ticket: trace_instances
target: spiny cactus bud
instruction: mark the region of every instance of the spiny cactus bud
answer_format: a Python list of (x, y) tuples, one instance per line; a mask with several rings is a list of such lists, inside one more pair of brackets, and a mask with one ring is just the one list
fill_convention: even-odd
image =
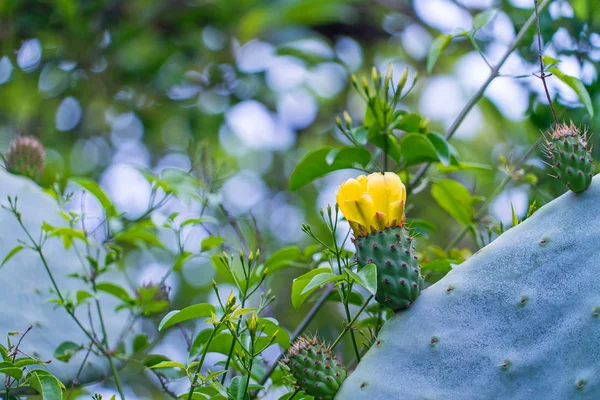
[(307, 394), (312, 396), (316, 399), (327, 400), (333, 399), (347, 375), (346, 368), (337, 359), (332, 353), (331, 349), (321, 342), (321, 344), (316, 336), (312, 338), (308, 337), (300, 337), (288, 350), (287, 357), (283, 359), (283, 363), (287, 366), (297, 381), (296, 385)]
[(592, 181), (594, 166), (585, 131), (582, 133), (571, 121), (570, 125), (564, 124), (560, 124), (553, 129), (548, 135), (545, 151), (556, 177), (571, 190), (575, 192), (581, 192), (588, 188)]
[(43, 170), (45, 155), (45, 151), (43, 146), (37, 138), (30, 136), (19, 136), (9, 144), (9, 150), (6, 156), (6, 165), (9, 172), (26, 176), (34, 180), (38, 180)]

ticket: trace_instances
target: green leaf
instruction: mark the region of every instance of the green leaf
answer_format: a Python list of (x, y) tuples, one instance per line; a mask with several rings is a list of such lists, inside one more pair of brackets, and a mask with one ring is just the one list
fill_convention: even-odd
[(413, 113), (409, 113), (401, 116), (401, 118), (394, 124), (394, 128), (397, 129), (402, 130), (406, 132), (419, 132), (421, 128), (422, 118), (419, 114)]
[(31, 373), (28, 378), (27, 383), (32, 387), (41, 395), (44, 400), (62, 400), (62, 391), (60, 382), (54, 377), (50, 375), (42, 374), (46, 371), (40, 371), (36, 370)]
[(306, 286), (302, 289), (301, 295), (304, 295), (313, 291), (317, 288), (327, 283), (331, 282), (335, 282), (343, 279), (343, 276), (333, 274), (329, 272), (325, 272), (327, 273), (322, 273), (317, 275), (312, 278)]
[(182, 222), (180, 227), (182, 228), (189, 225), (209, 224), (217, 224), (219, 223), (218, 219), (215, 218), (210, 216), (203, 216), (201, 217), (188, 219)]
[(451, 41), (452, 41), (453, 37), (452, 35), (439, 35), (433, 42), (429, 51), (427, 62), (427, 73), (431, 74), (434, 67), (440, 55)]
[(307, 293), (303, 293), (304, 288), (309, 284), (313, 277), (323, 273), (332, 272), (329, 268), (324, 267), (322, 268), (318, 268), (310, 271), (295, 279), (292, 284), (291, 300), (294, 308), (299, 308), (310, 295), (312, 292)]
[(83, 177), (72, 177), (70, 180), (79, 185), (92, 194), (101, 204), (106, 213), (106, 217), (115, 217), (117, 214), (115, 207), (109, 198), (106, 194), (95, 181), (89, 178)]
[(437, 157), (441, 163), (445, 166), (449, 166), (451, 162), (451, 150), (449, 144), (444, 137), (436, 133), (428, 133), (427, 136), (429, 140), (433, 146), (437, 155)]
[(301, 260), (303, 256), (300, 250), (297, 246), (292, 246), (277, 250), (266, 260), (264, 266), (267, 270), (268, 276), (275, 272), (292, 267), (300, 266), (301, 267), (307, 265), (304, 263), (300, 263), (296, 260)]
[(47, 364), (43, 362), (32, 358), (20, 358), (15, 360), (14, 366), (18, 368), (21, 368), (32, 365), (40, 365), (44, 366)]
[(247, 397), (248, 399), (246, 387), (247, 376), (237, 376), (232, 378), (228, 389), (230, 398), (234, 400), (245, 400)]
[(139, 334), (134, 337), (132, 345), (133, 347), (133, 352), (136, 353), (141, 351), (145, 349), (150, 345), (149, 340), (147, 335), (145, 334)]
[[(290, 190), (295, 190), (331, 172), (343, 169), (352, 168), (356, 165), (366, 166), (369, 162), (371, 158), (370, 152), (363, 148), (347, 146), (339, 148), (324, 147), (312, 151), (302, 158), (291, 175), (289, 186)], [(334, 154), (334, 157), (329, 156), (329, 163), (327, 160), (330, 153)]]
[(211, 236), (204, 238), (201, 243), (201, 251), (204, 252), (208, 251), (220, 245), (224, 242), (224, 238), (217, 236)]
[(441, 207), (460, 223), (464, 225), (470, 225), (474, 216), (473, 198), (467, 189), (459, 183), (453, 180), (441, 180), (433, 183), (431, 190), (432, 196)]
[(24, 247), (20, 245), (17, 245), (6, 255), (4, 259), (0, 265), (0, 269), (14, 256), (24, 249)]
[(560, 62), (561, 61), (557, 59), (547, 55), (542, 57), (543, 62), (546, 67), (548, 67), (559, 64)]
[(473, 33), (474, 33), (488, 24), (494, 15), (496, 11), (496, 10), (492, 8), (481, 12), (474, 16), (473, 21)]
[(396, 137), (390, 134), (382, 134), (379, 124), (375, 124), (369, 128), (368, 135), (368, 142), (376, 146), (382, 150), (387, 152), (390, 157), (397, 162), (400, 160), (401, 154), (401, 150)]
[(346, 272), (354, 279), (354, 281), (369, 291), (373, 295), (375, 295), (377, 290), (377, 269), (376, 265), (371, 263), (361, 268), (357, 273), (345, 267)]
[(93, 296), (92, 294), (86, 291), (82, 290), (78, 290), (76, 293), (76, 301), (78, 305), (82, 303), (84, 301), (89, 298), (92, 298)]
[(128, 292), (122, 287), (118, 285), (108, 282), (101, 282), (96, 285), (96, 289), (103, 292), (110, 294), (126, 303), (130, 303), (134, 300), (130, 296)]
[(173, 361), (163, 361), (149, 367), (151, 369), (172, 368), (176, 368), (181, 370), (185, 372), (186, 370), (185, 366), (183, 364)]
[(568, 75), (562, 73), (557, 67), (552, 67), (547, 70), (555, 76), (574, 90), (583, 104), (585, 106), (590, 117), (594, 117), (594, 113), (593, 104), (591, 98), (585, 86), (578, 78)]
[(137, 227), (134, 227), (118, 234), (113, 238), (117, 242), (122, 242), (127, 243), (134, 246), (137, 246), (141, 243), (146, 245), (158, 247), (163, 249), (164, 246), (156, 234), (145, 229), (141, 229)]
[(83, 349), (82, 345), (69, 341), (65, 341), (60, 344), (54, 351), (54, 357), (59, 360), (66, 363), (71, 359), (71, 357), (79, 351)]
[(0, 368), (0, 374), (8, 375), (9, 376), (17, 380), (21, 380), (23, 376), (23, 370), (19, 368), (13, 367), (3, 367), (5, 368)]
[(515, 226), (519, 224), (519, 219), (517, 215), (516, 214), (513, 204), (511, 202), (511, 211), (512, 221), (512, 225)]
[[(355, 292), (351, 292), (349, 296), (348, 303), (349, 304), (357, 306), (362, 306), (364, 303), (364, 297), (359, 293)], [(328, 301), (334, 301), (342, 303), (344, 302), (341, 296), (340, 295), (340, 291), (338, 290), (339, 291), (335, 291), (328, 297)]]
[(162, 320), (158, 327), (159, 331), (179, 323), (194, 319), (202, 318), (211, 316), (212, 314), (216, 312), (215, 307), (210, 304), (206, 303), (202, 303), (187, 307), (181, 310), (176, 310), (172, 311), (165, 316)]
[(193, 255), (190, 251), (185, 251), (179, 255), (173, 267), (173, 271), (177, 272), (181, 270), (183, 266)]
[(406, 161), (408, 166), (418, 164), (424, 162), (434, 162), (439, 161), (439, 158), (436, 149), (430, 140), (426, 135), (416, 133), (412, 133), (403, 137), (401, 144), (402, 154)]
[[(211, 335), (214, 329), (213, 328), (209, 328), (203, 330), (196, 335), (190, 347), (189, 356), (189, 360), (199, 356), (205, 351), (213, 353), (218, 353), (228, 355), (234, 338), (229, 331), (223, 331), (215, 334), (207, 350), (206, 346)], [(240, 345), (236, 343), (236, 348)]]

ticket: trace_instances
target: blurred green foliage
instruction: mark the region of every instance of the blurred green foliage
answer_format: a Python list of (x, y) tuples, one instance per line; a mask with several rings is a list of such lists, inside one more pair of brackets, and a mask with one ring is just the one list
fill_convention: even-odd
[[(53, 1), (6, 0), (0, 3), (0, 146), (4, 151), (18, 134), (37, 135), (46, 146), (46, 166), (40, 185), (66, 193), (83, 189), (98, 200), (102, 216), (93, 221), (97, 238), (125, 252), (119, 264), (139, 286), (153, 276), (148, 265), (159, 265), (170, 270), (171, 308), (184, 310), (194, 304), (215, 302), (211, 280), (233, 291), (242, 270), (239, 263), (223, 265), (219, 252), (262, 251), (261, 271), (247, 280), (270, 289), (276, 300), (264, 309), (287, 332), (278, 344), (285, 344), (317, 298), (320, 284), (305, 289), (319, 272), (322, 247), (300, 231), (303, 222), (328, 246), (335, 240), (318, 210), (335, 201), (333, 194), (342, 180), (365, 171), (388, 169), (398, 172), (410, 191), (407, 207), (408, 223), (419, 236), (420, 263), (431, 284), (507, 228), (525, 218), (534, 202), (539, 208), (566, 189), (548, 174), (536, 141), (554, 123), (540, 83), (534, 26), (524, 32), (507, 61), (482, 96), (473, 96), (499, 61), (533, 12), (533, 1), (404, 0), (371, 2), (356, 0), (285, 0)], [(551, 92), (559, 117), (597, 133), (600, 127), (598, 64), (600, 60), (600, 4), (593, 0), (554, 1), (539, 15)], [(308, 327), (332, 342), (349, 319), (344, 311), (362, 306), (367, 290), (344, 299), (335, 291)], [(153, 375), (132, 367), (122, 377), (139, 398), (167, 396)], [(382, 311), (367, 307), (368, 318), (357, 323), (364, 335), (356, 340), (367, 345), (379, 326)], [(377, 66), (384, 81), (388, 63), (394, 67), (391, 86), (401, 91), (378, 90), (371, 68)], [(349, 334), (339, 346), (341, 359), (350, 364), (355, 356)], [(125, 309), (153, 302), (153, 293), (137, 300), (127, 293)], [(158, 357), (146, 363), (148, 367), (171, 361)], [(259, 378), (270, 362), (253, 366)], [(273, 382), (286, 382), (280, 370), (275, 371)], [(228, 343), (221, 331), (213, 347)], [(284, 394), (287, 389), (274, 388), (269, 398)], [(476, 103), (462, 116), (461, 111), (472, 98)], [(434, 163), (423, 176), (418, 173), (426, 163)], [(72, 200), (70, 208), (81, 212), (81, 205)], [(171, 346), (163, 351), (182, 356)], [(276, 350), (266, 357), (271, 361), (279, 354)], [(368, 77), (368, 91), (360, 77)]]

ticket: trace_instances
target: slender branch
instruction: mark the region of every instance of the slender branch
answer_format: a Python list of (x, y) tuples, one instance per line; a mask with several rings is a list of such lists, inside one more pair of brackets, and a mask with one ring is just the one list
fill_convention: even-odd
[[(445, 139), (449, 140), (454, 134), (468, 114), (481, 98), (489, 85), (499, 74), (499, 70), (524, 37), (526, 33), (536, 20), (536, 13), (533, 13), (523, 26), (514, 39), (507, 50), (498, 62), (492, 69), (488, 77), (476, 93), (471, 98), (445, 133)], [(426, 173), (431, 163), (426, 163), (416, 172), (409, 184), (409, 188), (414, 188)], [(539, 7), (541, 11), (549, 4), (551, 0), (543, 0)]]
[(546, 77), (551, 76), (545, 73), (545, 70), (542, 55), (542, 37), (541, 32), (538, 5), (538, 0), (534, 0), (537, 31), (538, 54), (540, 66), (540, 75), (538, 76), (542, 81), (544, 89), (554, 120), (555, 124), (559, 124), (556, 112), (554, 108), (553, 104), (546, 81)]

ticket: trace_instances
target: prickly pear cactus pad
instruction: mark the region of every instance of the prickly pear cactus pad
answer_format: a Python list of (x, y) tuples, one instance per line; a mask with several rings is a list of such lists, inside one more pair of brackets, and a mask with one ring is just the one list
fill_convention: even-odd
[[(24, 331), (31, 325), (32, 329), (23, 340), (22, 350), (43, 360), (52, 360), (47, 369), (64, 382), (68, 383), (76, 377), (86, 351), (77, 352), (67, 364), (54, 358), (54, 352), (61, 343), (69, 341), (86, 346), (89, 342), (65, 310), (47, 302), (53, 297), (49, 290), (51, 286), (48, 276), (37, 254), (32, 251), (23, 250), (16, 255), (0, 269), (0, 337), (3, 343), (9, 331)], [(18, 196), (18, 206), (25, 224), (34, 237), (38, 237), (43, 221), (55, 226), (64, 226), (64, 221), (59, 215), (59, 208), (54, 200), (29, 179), (9, 174), (2, 170), (0, 174), (0, 204), (7, 205), (7, 196)], [(70, 292), (73, 297), (78, 289), (84, 289), (83, 284), (78, 280), (66, 277), (70, 274), (82, 271), (81, 263), (73, 249), (65, 250), (60, 239), (54, 239), (47, 242), (44, 247), (45, 255), (58, 283), (63, 292)], [(18, 243), (19, 239), (26, 241), (25, 235), (10, 211), (0, 209), (0, 260), (4, 258)], [(103, 310), (109, 339), (116, 339), (126, 322), (127, 312), (114, 313), (115, 303), (109, 298), (102, 297)], [(99, 380), (109, 375), (110, 370), (104, 358), (91, 354), (78, 380), (83, 383)], [(76, 313), (89, 330), (89, 319), (87, 315), (87, 307), (81, 306)], [(119, 276), (111, 276), (112, 282), (123, 282), (123, 278)], [(0, 372), (0, 391), (4, 386), (4, 377)], [(99, 321), (94, 321), (96, 327)]]
[(378, 339), (340, 389), (336, 399), (466, 400), (471, 399), (600, 399), (600, 179), (595, 178), (589, 189), (579, 194), (569, 192), (543, 207), (527, 220), (508, 231), (438, 282), (422, 292), (418, 301), (405, 311), (397, 314), (385, 324)]

